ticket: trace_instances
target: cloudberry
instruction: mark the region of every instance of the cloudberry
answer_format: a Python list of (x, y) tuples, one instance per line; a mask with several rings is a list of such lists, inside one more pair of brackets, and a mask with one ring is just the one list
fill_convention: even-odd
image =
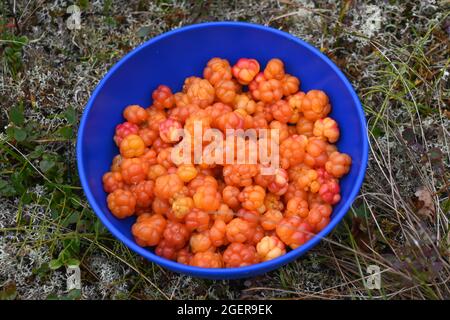
[(152, 209), (154, 213), (159, 214), (166, 214), (170, 209), (170, 204), (168, 200), (165, 200), (157, 197), (153, 200), (152, 205)]
[(259, 72), (260, 70), (260, 66), (257, 60), (253, 59), (244, 58), (240, 58), (232, 68), (232, 72), (234, 76), (238, 81), (240, 83), (244, 85), (246, 85), (250, 83)]
[(337, 124), (336, 121), (331, 118), (327, 117), (325, 118), (316, 120), (314, 124), (313, 134), (317, 137), (322, 137), (326, 139), (331, 143), (335, 143), (339, 138), (339, 129)]
[(190, 164), (181, 164), (177, 169), (177, 174), (182, 181), (186, 183), (190, 181), (196, 177), (198, 173), (198, 172), (194, 165)]
[(146, 179), (149, 167), (149, 163), (140, 158), (132, 158), (130, 159), (123, 159), (121, 166), (121, 174), (123, 179), (125, 183), (130, 184), (135, 184), (140, 182)]
[(214, 86), (220, 82), (224, 80), (231, 80), (232, 76), (231, 67), (229, 63), (226, 59), (223, 59), (216, 57), (209, 60), (203, 72), (203, 77), (207, 80)]
[(271, 260), (285, 254), (286, 252), (285, 246), (283, 242), (279, 238), (275, 236), (266, 236), (260, 240), (256, 246), (256, 249), (261, 261), (266, 261)]
[(159, 177), (167, 174), (167, 169), (163, 166), (159, 164), (153, 164), (155, 165), (151, 165), (148, 170), (148, 176), (147, 174), (148, 179), (152, 180), (156, 180)]
[(186, 247), (178, 251), (177, 256), (177, 262), (182, 264), (189, 265), (192, 258), (193, 258), (193, 254), (189, 252), (189, 247)]
[(191, 77), (187, 77), (184, 81), (183, 88), (183, 92), (186, 93), (193, 84), (195, 84), (199, 83), (202, 79), (202, 78), (195, 76), (189, 76)]
[(336, 152), (331, 153), (329, 157), (327, 162), (325, 163), (325, 167), (326, 171), (332, 175), (337, 178), (339, 178), (348, 173), (350, 169), (351, 163), (351, 157), (347, 154), (336, 151)]
[(210, 128), (212, 119), (210, 113), (205, 110), (199, 110), (199, 111), (191, 115), (187, 118), (185, 123), (185, 127), (184, 127), (191, 136), (194, 136), (194, 128), (196, 125), (201, 127), (200, 128), (202, 129), (202, 133), (204, 134), (206, 130)]
[(327, 143), (323, 140), (319, 138), (313, 137), (308, 139), (308, 142), (306, 147), (306, 151), (304, 159), (304, 163), (311, 168), (323, 167), (328, 159), (327, 148)]
[(285, 123), (281, 122), (277, 120), (274, 120), (270, 122), (269, 126), (271, 130), (278, 130), (279, 143), (280, 143), (285, 140), (289, 137), (288, 125)]
[(136, 203), (136, 199), (132, 192), (122, 189), (118, 189), (108, 195), (107, 200), (108, 207), (114, 216), (121, 219), (128, 217), (134, 214), (135, 210)]
[(148, 116), (147, 123), (147, 127), (154, 131), (159, 132), (159, 126), (161, 122), (167, 119), (166, 113), (164, 111), (151, 107), (147, 109)]
[(172, 152), (173, 148), (172, 147), (168, 147), (161, 150), (159, 152), (156, 159), (156, 162), (161, 165), (168, 169), (174, 166), (174, 164), (172, 160)]
[(167, 225), (164, 231), (163, 236), (164, 240), (166, 241), (168, 246), (174, 247), (176, 249), (180, 249), (184, 247), (189, 239), (190, 235), (189, 231), (184, 224), (177, 222), (172, 221), (168, 221)]
[(174, 105), (174, 97), (171, 90), (168, 86), (163, 85), (159, 85), (153, 92), (152, 94), (153, 104), (155, 108), (162, 110), (164, 110), (164, 108), (172, 108)]
[(166, 148), (172, 147), (171, 146), (171, 144), (164, 142), (159, 136), (154, 142), (152, 146), (152, 149), (157, 153), (158, 153), (162, 150)]
[(315, 232), (318, 232), (324, 228), (328, 224), (330, 220), (330, 216), (332, 212), (332, 208), (331, 205), (327, 204), (315, 204), (317, 205), (313, 205), (311, 209), (309, 214), (305, 220), (308, 224), (312, 226)]
[(283, 219), (283, 215), (281, 211), (274, 209), (269, 209), (262, 215), (261, 220), (261, 226), (262, 226), (264, 230), (275, 230), (276, 227), (279, 222)]
[(155, 249), (155, 253), (159, 256), (163, 257), (170, 260), (176, 260), (177, 256), (177, 250), (172, 246), (164, 239), (163, 240), (159, 242), (159, 243)]
[[(273, 181), (274, 176), (270, 174), (262, 174), (261, 169), (260, 169), (258, 174), (254, 177), (254, 183), (265, 188)], [(259, 164), (261, 165), (258, 166), (268, 168), (268, 166)]]
[(210, 252), (211, 251), (208, 251), (204, 252), (199, 252), (194, 255), (191, 260), (190, 265), (198, 267), (207, 268), (222, 268), (223, 266), (223, 261), (221, 256), (220, 253)]
[(195, 104), (188, 104), (183, 106), (170, 109), (168, 113), (170, 118), (174, 119), (182, 124), (184, 124), (187, 118), (191, 115), (201, 109)]
[(264, 206), (265, 190), (261, 186), (257, 185), (251, 185), (253, 186), (248, 186), (243, 189), (240, 193), (238, 197), (239, 201), (242, 203), (242, 207), (249, 210), (257, 210)]
[(251, 224), (242, 218), (235, 218), (229, 222), (226, 229), (226, 234), (228, 241), (233, 242), (243, 242), (250, 241), (253, 237), (254, 233), (254, 229)]
[(269, 122), (273, 120), (272, 110), (271, 108), (271, 104), (266, 103), (261, 101), (257, 101), (259, 102), (256, 102), (256, 110), (254, 116), (259, 115), (263, 115), (267, 122)]
[(118, 124), (115, 129), (115, 131), (114, 140), (117, 146), (120, 146), (120, 144), (125, 137), (132, 134), (138, 134), (139, 128), (136, 124), (129, 122), (123, 122), (125, 123)]
[(303, 199), (306, 200), (308, 199), (308, 194), (306, 191), (299, 189), (298, 188), (295, 183), (289, 183), (288, 188), (288, 189), (284, 195), (283, 196), (283, 197), (285, 204), (291, 199), (294, 197), (298, 197)]
[(228, 104), (232, 104), (234, 101), (237, 93), (240, 89), (239, 85), (233, 80), (222, 80), (222, 81), (215, 85), (215, 94), (217, 98), (220, 102)]
[(261, 213), (265, 211), (265, 207), (263, 205), (259, 211), (255, 210), (239, 209), (237, 213), (236, 212), (236, 216), (249, 223), (252, 228), (256, 227), (259, 224), (261, 216)]
[(306, 118), (302, 117), (300, 117), (297, 122), (296, 127), (297, 134), (306, 136), (308, 138), (313, 136), (314, 125), (314, 121), (308, 120)]
[(144, 144), (146, 147), (150, 147), (158, 137), (158, 132), (147, 127), (143, 127), (145, 128), (140, 128), (138, 132), (139, 138), (140, 136), (144, 143)]
[(270, 209), (282, 211), (284, 209), (284, 205), (282, 201), (280, 200), (280, 196), (270, 192), (269, 191), (266, 195), (264, 202), (264, 204), (266, 208), (266, 210), (270, 210)]
[(340, 189), (338, 181), (334, 179), (330, 179), (321, 185), (319, 190), (319, 194), (323, 201), (325, 202), (333, 205), (337, 203), (341, 200), (340, 191)]
[(193, 197), (195, 207), (201, 210), (208, 211), (214, 211), (218, 209), (220, 205), (221, 201), (221, 194), (217, 190), (217, 189), (210, 186), (200, 186), (196, 191)]
[(174, 143), (179, 141), (181, 139), (182, 135), (182, 127), (181, 123), (171, 118), (169, 118), (159, 123), (159, 134), (161, 138), (164, 142), (170, 143)]
[(232, 164), (228, 165), (225, 165), (223, 169), (223, 174), (226, 185), (241, 186), (250, 186), (252, 183), (252, 178), (256, 176), (259, 172), (259, 168), (257, 164)]
[(113, 192), (118, 189), (123, 189), (124, 185), (124, 184), (121, 173), (119, 172), (108, 172), (103, 175), (102, 179), (103, 183), (103, 187), (105, 191), (105, 192), (109, 193)]
[(227, 204), (230, 208), (235, 210), (239, 209), (240, 205), (238, 198), (240, 191), (237, 187), (233, 186), (226, 186), (223, 190), (222, 192), (223, 202)]
[(298, 92), (300, 84), (300, 82), (298, 78), (294, 76), (287, 74), (285, 74), (281, 81), (283, 93), (284, 96), (289, 96), (294, 94)]
[(294, 197), (287, 202), (285, 216), (288, 217), (294, 216), (298, 216), (302, 218), (305, 218), (308, 214), (309, 213), (308, 202), (302, 198)]
[(291, 108), (288, 103), (284, 100), (280, 100), (276, 102), (271, 106), (272, 110), (272, 114), (274, 119), (279, 121), (283, 123), (287, 123), (290, 119), (293, 113)]
[(200, 233), (194, 233), (190, 238), (190, 242), (189, 240), (191, 251), (194, 253), (207, 251), (213, 248), (213, 245), (209, 236), (209, 231), (205, 231)]
[(221, 220), (227, 223), (233, 219), (234, 217), (234, 212), (224, 203), (222, 203), (219, 207), (219, 208), (215, 213), (213, 216), (214, 220)]
[(218, 219), (214, 221), (214, 223), (209, 231), (209, 237), (211, 242), (213, 246), (218, 247), (219, 247), (226, 244), (227, 243), (226, 232), (226, 223), (222, 220)]
[(228, 129), (243, 129), (244, 127), (244, 117), (237, 112), (230, 111), (230, 112), (225, 113), (218, 117), (214, 123), (215, 127), (219, 129), (223, 132), (225, 133), (227, 128)]
[(194, 208), (194, 202), (192, 198), (187, 196), (180, 196), (182, 197), (177, 197), (172, 203), (172, 211), (175, 217), (180, 220), (183, 220), (186, 215)]
[(302, 92), (298, 92), (288, 97), (287, 98), (288, 103), (291, 108), (292, 112), (292, 115), (290, 119), (289, 118), (289, 123), (295, 124), (299, 121), (301, 114), (300, 110), (301, 104), (306, 93)]
[(126, 107), (123, 113), (124, 118), (129, 122), (138, 125), (144, 122), (148, 119), (148, 114), (145, 109), (137, 105), (131, 105)]
[(281, 80), (284, 78), (285, 74), (284, 68), (284, 64), (280, 59), (274, 58), (270, 60), (269, 61), (264, 70), (264, 76), (268, 79), (274, 79)]
[(257, 100), (263, 101), (264, 102), (270, 104), (274, 103), (281, 99), (283, 94), (281, 83), (279, 80), (273, 79), (269, 79), (271, 80), (266, 80), (259, 83), (257, 88), (251, 91), (253, 97)]
[(209, 226), (210, 218), (209, 214), (196, 208), (193, 208), (185, 217), (185, 222), (186, 226), (190, 231), (194, 231), (195, 230), (199, 232), (201, 232), (207, 230)]
[(178, 92), (174, 94), (174, 96), (175, 104), (177, 108), (185, 107), (191, 104), (192, 104), (187, 94), (182, 92)]
[(205, 108), (213, 103), (215, 95), (215, 90), (208, 80), (202, 79), (189, 86), (187, 90), (186, 94), (190, 102), (196, 104), (201, 108)]
[(148, 163), (149, 166), (153, 165), (157, 163), (157, 155), (155, 151), (155, 150), (147, 148), (146, 148), (143, 155), (139, 157), (139, 158)]
[(250, 98), (252, 97), (247, 93), (243, 93), (235, 96), (234, 103), (234, 108), (236, 109), (240, 109), (245, 110), (247, 114), (251, 115), (252, 114), (256, 111), (256, 102)]
[(279, 238), (287, 245), (293, 249), (298, 247), (306, 242), (312, 237), (312, 233), (313, 229), (308, 223), (302, 222), (302, 218), (298, 216), (290, 216), (282, 219), (279, 223), (276, 228), (276, 233)]
[(266, 234), (266, 232), (261, 225), (257, 225), (254, 229), (253, 237), (252, 238), (249, 242), (251, 244), (256, 245)]
[(241, 267), (250, 265), (255, 264), (259, 262), (259, 259), (255, 247), (252, 245), (240, 243), (231, 243), (223, 253), (223, 261), (226, 267)]
[(269, 191), (278, 196), (282, 195), (287, 192), (288, 186), (288, 175), (286, 170), (281, 168), (277, 168), (274, 173), (273, 178), (267, 187), (268, 187)]
[(162, 215), (158, 214), (152, 214), (144, 213), (138, 217), (136, 221), (133, 225), (131, 229), (133, 235), (138, 245), (145, 247), (146, 246), (154, 246), (158, 244), (161, 240), (165, 229), (167, 224), (166, 219)]
[(281, 143), (280, 148), (280, 154), (281, 166), (285, 169), (298, 164), (302, 163), (305, 156), (305, 149), (308, 142), (307, 137), (300, 135), (293, 135), (288, 138)]
[(318, 174), (316, 170), (307, 168), (308, 167), (303, 167), (300, 171), (300, 173), (295, 181), (297, 184), (297, 186), (303, 190), (313, 192), (311, 193), (316, 193), (319, 191), (320, 185), (319, 178)]
[(133, 134), (131, 134), (123, 138), (123, 139), (120, 144), (120, 151), (121, 155), (125, 158), (130, 158), (137, 157), (141, 156), (144, 152), (145, 148), (145, 145), (142, 139), (142, 138), (137, 135)]
[(169, 174), (158, 177), (157, 180), (156, 178), (154, 192), (156, 196), (162, 199), (169, 200), (173, 195), (182, 190), (184, 185), (180, 178), (175, 174)]
[(196, 193), (197, 189), (202, 186), (207, 186), (211, 188), (216, 189), (218, 188), (218, 183), (216, 179), (212, 176), (208, 175), (205, 175), (200, 173), (193, 179), (189, 182), (189, 191), (192, 196)]
[(113, 158), (113, 160), (110, 169), (113, 172), (120, 172), (121, 169), (120, 169), (122, 161), (123, 161), (123, 157), (119, 154)]
[(205, 108), (205, 110), (209, 115), (211, 120), (211, 124), (214, 126), (217, 119), (218, 118), (222, 115), (229, 112), (233, 111), (233, 109), (228, 105), (224, 103), (220, 102), (217, 102), (212, 105)]
[(319, 90), (309, 90), (303, 98), (301, 103), (300, 110), (303, 114), (306, 119), (313, 121), (323, 118), (327, 116), (331, 110), (331, 108), (328, 97), (323, 91)]
[(148, 181), (142, 181), (137, 184), (131, 186), (130, 190), (134, 195), (136, 199), (136, 207), (139, 208), (147, 208), (151, 206), (154, 196), (154, 182), (150, 180), (146, 180)]

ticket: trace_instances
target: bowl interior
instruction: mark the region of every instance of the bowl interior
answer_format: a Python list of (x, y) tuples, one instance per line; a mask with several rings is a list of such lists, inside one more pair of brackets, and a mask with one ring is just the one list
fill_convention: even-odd
[(283, 60), (287, 72), (296, 76), (301, 80), (301, 90), (319, 89), (324, 91), (329, 95), (332, 106), (331, 117), (337, 120), (341, 131), (341, 137), (338, 143), (339, 150), (352, 156), (353, 162), (350, 173), (341, 180), (341, 189), (342, 201), (334, 208), (332, 223), (319, 234), (318, 238), (328, 233), (345, 214), (358, 191), (364, 174), (367, 158), (367, 143), (364, 117), (356, 95), (345, 78), (332, 63), (315, 49), (301, 41), (285, 33), (265, 27), (240, 23), (208, 23), (179, 29), (150, 40), (129, 54), (111, 69), (94, 92), (83, 115), (78, 135), (78, 160), (80, 175), (84, 190), (93, 209), (115, 236), (136, 251), (153, 261), (160, 263), (173, 270), (190, 273), (199, 276), (224, 278), (246, 276), (267, 271), (287, 262), (307, 250), (319, 240), (313, 239), (309, 243), (279, 259), (254, 268), (224, 269), (216, 273), (197, 268), (183, 266), (158, 257), (146, 249), (140, 248), (135, 244), (130, 231), (134, 218), (119, 220), (110, 213), (106, 204), (106, 195), (102, 187), (102, 175), (109, 170), (112, 158), (119, 152), (113, 141), (115, 125), (123, 121), (122, 112), (128, 104), (138, 104), (146, 107), (151, 105), (151, 93), (160, 83), (170, 86), (174, 92), (179, 91), (185, 78), (192, 75), (201, 76), (204, 67), (209, 59), (216, 56), (228, 59), (232, 64), (240, 57), (254, 57), (263, 65), (274, 56)]

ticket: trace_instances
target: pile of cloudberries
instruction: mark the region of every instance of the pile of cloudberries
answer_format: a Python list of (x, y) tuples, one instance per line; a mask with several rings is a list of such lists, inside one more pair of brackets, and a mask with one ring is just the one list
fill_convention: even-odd
[[(173, 93), (168, 86), (161, 85), (152, 92), (153, 104), (147, 108), (136, 105), (127, 106), (122, 114), (126, 121), (116, 126), (114, 140), (121, 153), (113, 158), (110, 171), (103, 175), (103, 184), (109, 209), (117, 218), (138, 217), (132, 227), (132, 233), (138, 245), (145, 247), (153, 247), (157, 255), (185, 264), (206, 268), (241, 267), (273, 259), (285, 254), (287, 249), (294, 249), (302, 245), (329, 223), (333, 205), (341, 201), (339, 179), (350, 171), (351, 156), (340, 152), (334, 144), (339, 138), (339, 126), (329, 115), (331, 108), (328, 96), (321, 90), (300, 91), (300, 79), (285, 72), (283, 61), (272, 58), (262, 71), (256, 59), (240, 58), (233, 67), (227, 60), (215, 57), (209, 61), (203, 71), (203, 78), (193, 76), (186, 78), (181, 92)], [(280, 165), (270, 176), (261, 174), (262, 163), (244, 164), (236, 162), (223, 164), (185, 163), (176, 166), (170, 154), (179, 141), (178, 128), (193, 132), (194, 121), (199, 121), (203, 129), (216, 128), (225, 133), (225, 129), (278, 129)], [(209, 142), (201, 140), (201, 147), (206, 148)]]

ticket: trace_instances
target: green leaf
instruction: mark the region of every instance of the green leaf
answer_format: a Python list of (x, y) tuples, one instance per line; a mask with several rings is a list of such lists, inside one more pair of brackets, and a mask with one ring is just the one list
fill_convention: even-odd
[(76, 124), (77, 119), (77, 115), (76, 111), (73, 107), (69, 107), (64, 113), (64, 116), (69, 124), (72, 125)]
[(80, 265), (80, 261), (79, 260), (74, 258), (71, 258), (67, 260), (66, 263), (67, 266), (78, 266)]
[(61, 136), (67, 139), (68, 139), (72, 138), (73, 134), (73, 129), (71, 127), (67, 126), (66, 127), (62, 127), (58, 129), (57, 133)]
[(49, 267), (51, 270), (55, 270), (59, 269), (59, 268), (64, 265), (63, 264), (61, 260), (60, 262), (60, 259), (54, 259), (49, 262)]
[(55, 166), (55, 162), (51, 160), (47, 160), (43, 159), (45, 160), (40, 161), (39, 166), (41, 170), (45, 173), (49, 171)]
[(14, 124), (18, 126), (22, 126), (24, 122), (23, 105), (24, 104), (20, 103), (19, 104), (11, 108), (9, 115), (10, 121), (14, 123)]
[(18, 127), (14, 128), (14, 139), (18, 141), (19, 142), (21, 142), (25, 140), (27, 136), (27, 133), (24, 129), (20, 128), (16, 128)]

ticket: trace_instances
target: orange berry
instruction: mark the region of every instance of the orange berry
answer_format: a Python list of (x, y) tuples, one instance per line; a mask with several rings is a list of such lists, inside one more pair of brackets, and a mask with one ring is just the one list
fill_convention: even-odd
[(209, 250), (214, 247), (213, 246), (208, 232), (204, 231), (206, 232), (198, 233), (194, 233), (190, 238), (190, 246), (191, 250), (194, 254), (198, 252), (204, 252)]
[(140, 182), (146, 179), (149, 167), (149, 163), (140, 158), (132, 158), (130, 159), (124, 159), (121, 164), (121, 174), (123, 179), (125, 183), (130, 184), (135, 184)]
[(137, 157), (141, 156), (144, 152), (145, 150), (145, 146), (144, 142), (140, 136), (134, 134), (130, 134), (124, 138), (123, 139), (120, 144), (120, 154), (125, 158), (130, 158)]
[(237, 187), (233, 186), (227, 186), (223, 189), (222, 194), (223, 200), (230, 208), (235, 210), (239, 209), (240, 205), (238, 198), (240, 191)]
[(336, 121), (331, 118), (327, 117), (325, 118), (316, 120), (314, 124), (313, 132), (314, 136), (319, 137), (325, 138), (326, 139), (331, 143), (335, 143), (339, 138), (339, 129), (337, 124)]
[(148, 114), (145, 109), (137, 105), (131, 105), (126, 107), (123, 113), (124, 118), (129, 122), (138, 125), (144, 122), (148, 119)]
[(139, 130), (139, 128), (136, 124), (129, 122), (123, 122), (125, 123), (118, 124), (115, 129), (115, 134), (113, 139), (118, 147), (120, 144), (125, 137), (132, 134), (137, 134)]
[(270, 104), (274, 103), (278, 101), (282, 98), (283, 94), (281, 83), (279, 80), (273, 79), (268, 80), (264, 80), (259, 83), (256, 89), (250, 91), (254, 99), (262, 101), (266, 103)]
[(283, 123), (287, 123), (291, 118), (293, 114), (292, 110), (288, 103), (284, 100), (280, 100), (276, 102), (271, 106), (273, 118)]
[(226, 244), (227, 243), (226, 232), (226, 223), (222, 220), (218, 219), (214, 221), (214, 223), (209, 231), (209, 237), (213, 246), (218, 247), (219, 247)]
[(173, 108), (168, 111), (168, 113), (169, 117), (181, 123), (182, 124), (184, 124), (187, 118), (191, 115), (201, 109), (195, 104), (190, 104), (189, 102), (189, 104), (178, 107)]
[(215, 86), (220, 82), (224, 80), (231, 80), (232, 76), (231, 67), (229, 63), (226, 59), (222, 59), (216, 57), (209, 60), (203, 72), (203, 77), (207, 80), (214, 86)]
[(153, 92), (152, 94), (153, 104), (157, 109), (164, 110), (164, 108), (172, 108), (174, 105), (175, 100), (171, 90), (168, 86), (163, 85), (159, 85)]
[(186, 226), (190, 231), (194, 231), (195, 230), (199, 232), (201, 232), (207, 230), (209, 226), (210, 217), (209, 214), (196, 208), (193, 208), (185, 217), (185, 222)]
[(349, 155), (336, 151), (331, 153), (326, 163), (325, 164), (325, 168), (328, 173), (337, 178), (339, 178), (343, 176), (349, 172), (351, 164), (351, 158)]
[(274, 79), (281, 80), (284, 78), (285, 74), (284, 68), (284, 64), (280, 59), (274, 58), (270, 60), (269, 61), (264, 70), (264, 76), (268, 79)]
[(315, 232), (318, 232), (324, 228), (328, 224), (330, 220), (330, 216), (332, 212), (332, 208), (331, 205), (327, 204), (314, 204), (311, 208), (309, 214), (305, 220), (308, 224), (312, 226)]
[(161, 149), (158, 154), (156, 160), (157, 163), (163, 166), (167, 169), (168, 169), (174, 166), (174, 164), (172, 160), (172, 152), (173, 148), (172, 147), (168, 147), (168, 148)]
[(154, 182), (152, 181), (142, 181), (137, 184), (131, 186), (130, 190), (134, 195), (136, 199), (136, 207), (139, 208), (148, 208), (151, 206), (154, 196)]
[(268, 192), (264, 200), (264, 204), (267, 210), (271, 210), (270, 209), (282, 211), (284, 209), (284, 205), (282, 201), (280, 200), (280, 196), (270, 192)]
[(226, 267), (232, 268), (233, 267), (241, 267), (250, 265), (255, 264), (259, 262), (259, 259), (255, 247), (252, 245), (240, 243), (231, 243), (223, 253), (223, 261)]
[(170, 205), (169, 201), (157, 197), (153, 200), (152, 205), (152, 209), (155, 214), (167, 214), (170, 209)]
[(177, 169), (177, 174), (182, 181), (187, 183), (196, 177), (198, 173), (197, 169), (191, 164), (181, 164)]
[(146, 109), (148, 114), (147, 124), (148, 128), (154, 131), (159, 132), (159, 126), (162, 121), (166, 120), (167, 117), (165, 112), (156, 108), (152, 107)]
[(169, 244), (164, 238), (163, 240), (159, 242), (159, 243), (155, 249), (155, 253), (160, 256), (165, 258), (169, 260), (176, 260), (177, 258), (177, 252), (176, 248), (170, 245)]
[(148, 176), (147, 174), (148, 179), (152, 180), (156, 180), (159, 177), (167, 174), (167, 169), (163, 166), (159, 164), (153, 164), (155, 165), (151, 165), (148, 170)]
[(158, 177), (155, 182), (155, 186), (154, 190), (155, 196), (165, 200), (169, 200), (172, 196), (181, 191), (184, 186), (183, 182), (177, 175), (172, 173)]
[(201, 108), (205, 108), (213, 103), (215, 95), (215, 90), (208, 80), (202, 79), (195, 82), (190, 85), (187, 90), (186, 94), (190, 102), (196, 104)]
[(123, 157), (119, 154), (114, 157), (110, 168), (111, 172), (120, 172), (121, 169), (120, 169), (122, 161), (123, 161)]
[(223, 267), (223, 263), (222, 256), (218, 253), (207, 251), (205, 252), (199, 252), (195, 254), (192, 258), (190, 262), (190, 265), (198, 267), (207, 268), (221, 268)]
[(215, 213), (213, 216), (214, 220), (221, 220), (227, 223), (233, 219), (234, 215), (234, 213), (226, 204), (222, 203), (219, 207), (219, 208)]
[(174, 247), (176, 249), (180, 249), (184, 247), (189, 239), (190, 235), (189, 231), (184, 224), (177, 222), (171, 221), (169, 220), (163, 234), (164, 239), (168, 246)]
[(215, 85), (215, 93), (217, 98), (220, 102), (228, 104), (232, 104), (234, 101), (236, 97), (237, 91), (238, 93), (241, 89), (238, 83), (235, 82), (235, 80), (223, 80), (221, 81)]
[(268, 209), (263, 215), (261, 219), (261, 226), (262, 226), (264, 230), (275, 230), (276, 227), (279, 222), (283, 219), (283, 215), (281, 211), (273, 209)]
[(324, 92), (320, 90), (309, 90), (303, 98), (300, 106), (300, 110), (303, 114), (306, 119), (313, 121), (326, 117), (330, 113), (331, 109), (328, 96)]
[(307, 120), (306, 118), (302, 117), (300, 118), (299, 118), (297, 122), (296, 127), (297, 134), (306, 136), (308, 138), (313, 136), (314, 125), (314, 121)]
[(239, 186), (248, 186), (252, 185), (252, 178), (256, 176), (259, 172), (259, 168), (257, 164), (226, 164), (223, 169), (223, 174), (226, 185)]
[(177, 219), (183, 220), (186, 215), (194, 208), (194, 202), (192, 198), (187, 196), (183, 196), (175, 199), (172, 204), (172, 211), (174, 215)]
[[(278, 130), (279, 143), (283, 142), (285, 140), (289, 137), (290, 133), (289, 135), (288, 125), (279, 121), (275, 120), (271, 121), (269, 126), (271, 130)], [(272, 135), (271, 135), (272, 137), (274, 136)]]
[(112, 214), (116, 217), (120, 219), (126, 218), (133, 215), (135, 211), (136, 203), (136, 199), (132, 192), (122, 189), (118, 189), (108, 195), (107, 200), (108, 207)]
[(102, 176), (103, 185), (105, 192), (109, 193), (113, 192), (118, 189), (123, 189), (124, 185), (124, 184), (121, 173), (119, 172), (107, 172)]
[(193, 197), (195, 207), (201, 210), (208, 211), (214, 211), (218, 209), (220, 205), (221, 201), (221, 194), (217, 190), (217, 189), (210, 186), (200, 186), (196, 191)]
[(256, 246), (256, 249), (261, 261), (266, 261), (271, 260), (285, 254), (286, 252), (285, 246), (283, 242), (279, 238), (275, 236), (266, 236), (260, 240)]
[(144, 143), (144, 144), (146, 147), (150, 147), (158, 137), (158, 132), (147, 127), (143, 127), (145, 128), (140, 128), (138, 132), (139, 138), (140, 136)]
[(305, 167), (301, 168), (298, 175), (295, 179), (291, 179), (297, 183), (297, 186), (303, 190), (313, 192), (311, 193), (316, 193), (318, 192), (320, 187), (319, 176), (317, 171), (313, 169), (309, 169), (308, 167)]
[(320, 138), (313, 137), (308, 139), (308, 142), (306, 146), (306, 151), (304, 159), (304, 163), (311, 168), (316, 168), (323, 167), (328, 160), (327, 147), (327, 143)]
[(177, 108), (180, 108), (185, 107), (191, 104), (193, 104), (186, 93), (180, 92), (176, 93), (175, 93), (173, 97), (174, 97), (175, 104)]
[(188, 247), (186, 247), (178, 251), (177, 256), (177, 262), (182, 264), (189, 265), (193, 256), (192, 252), (191, 254)]
[(288, 138), (281, 143), (280, 148), (280, 154), (281, 166), (285, 169), (298, 164), (302, 163), (305, 155), (305, 149), (308, 142), (307, 138), (305, 136), (297, 135), (293, 135)]
[(285, 215), (286, 217), (295, 216), (295, 215), (304, 218), (309, 214), (308, 202), (302, 198), (294, 197), (287, 202)]
[(253, 59), (244, 58), (240, 58), (232, 68), (232, 72), (234, 76), (238, 81), (240, 83), (244, 85), (246, 85), (250, 83), (259, 72), (260, 70), (260, 66), (257, 60)]
[(159, 123), (159, 134), (161, 138), (164, 142), (170, 143), (174, 143), (179, 141), (181, 139), (183, 131), (182, 132), (182, 127), (181, 123), (171, 118), (169, 118)]
[(158, 244), (161, 240), (165, 229), (167, 224), (166, 219), (162, 215), (158, 214), (154, 214), (144, 213), (138, 217), (136, 221), (133, 225), (131, 229), (133, 235), (138, 245), (145, 247), (146, 246), (154, 246)]
[(199, 187), (204, 186), (208, 186), (215, 189), (218, 189), (218, 183), (216, 179), (212, 176), (199, 173), (196, 177), (189, 182), (189, 192), (192, 197), (196, 192)]
[(253, 238), (254, 231), (250, 223), (245, 220), (241, 218), (235, 218), (229, 222), (226, 228), (226, 234), (228, 241), (233, 242), (244, 242), (249, 241)]
[(285, 96), (289, 96), (294, 94), (298, 92), (300, 84), (300, 82), (298, 78), (294, 76), (287, 74), (285, 74), (281, 80), (282, 88), (284, 97)]
[(287, 191), (288, 187), (288, 175), (285, 169), (280, 168), (276, 168), (272, 179), (268, 185), (267, 188), (268, 186), (269, 191), (278, 196), (282, 195)]
[(252, 114), (256, 111), (256, 102), (250, 98), (252, 97), (247, 93), (243, 93), (235, 96), (234, 102), (234, 109), (240, 109), (245, 110), (247, 114), (251, 115)]
[(258, 185), (251, 185), (253, 186), (248, 186), (243, 189), (240, 193), (238, 197), (239, 201), (242, 203), (242, 207), (249, 210), (260, 210), (261, 208), (265, 209), (264, 207), (265, 189)]
[(298, 247), (308, 241), (312, 236), (312, 227), (308, 223), (302, 222), (302, 219), (297, 215), (289, 217), (283, 218), (279, 223), (276, 228), (276, 233), (279, 238), (287, 245), (294, 249)]

